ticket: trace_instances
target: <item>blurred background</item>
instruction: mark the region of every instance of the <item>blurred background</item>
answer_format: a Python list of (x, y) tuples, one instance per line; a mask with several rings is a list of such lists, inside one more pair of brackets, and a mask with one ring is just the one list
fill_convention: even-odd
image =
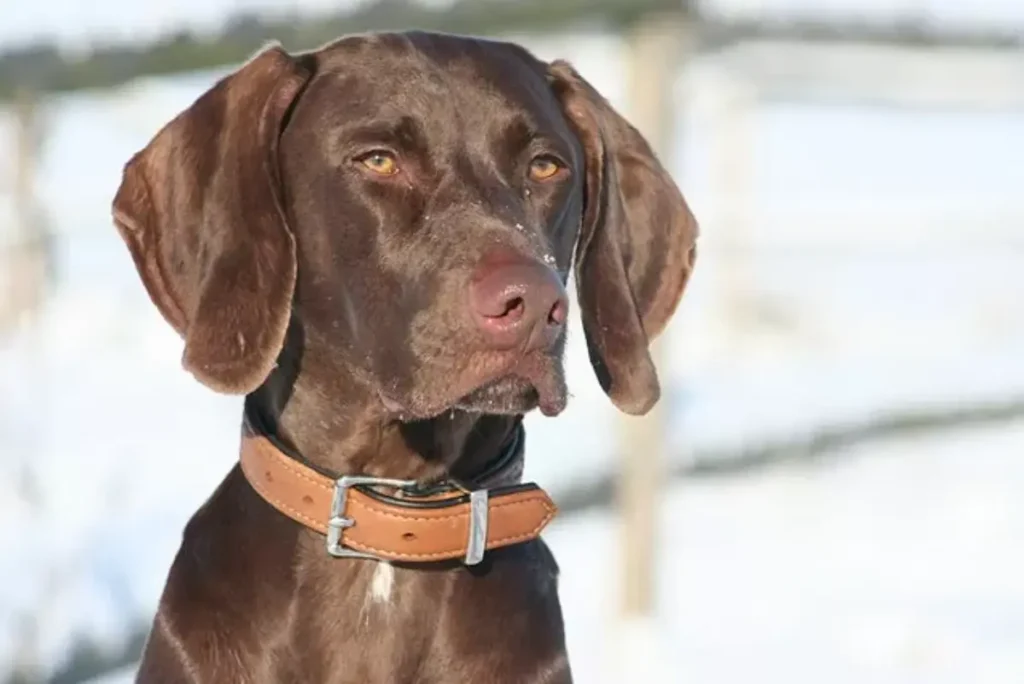
[(563, 511), (546, 536), (562, 566), (561, 590), (576, 681), (919, 683), (1024, 683), (1024, 158), (1024, 5), (1018, 0), (542, 0), (148, 0), (39, 0), (0, 6), (0, 683), (129, 682), (183, 525), (236, 460), (240, 400), (209, 393), (178, 367), (182, 344), (151, 306), (111, 222), (109, 208), (124, 162), (176, 113), (270, 38), (294, 50), (311, 48), (347, 32), (416, 27), (517, 39), (544, 59), (567, 58), (650, 138), (680, 183), (703, 227), (699, 268), (678, 315), (657, 346), (665, 390), (659, 409), (643, 420), (618, 417), (591, 374), (577, 321), (569, 351), (570, 408), (559, 418), (528, 417), (528, 476), (550, 489)]

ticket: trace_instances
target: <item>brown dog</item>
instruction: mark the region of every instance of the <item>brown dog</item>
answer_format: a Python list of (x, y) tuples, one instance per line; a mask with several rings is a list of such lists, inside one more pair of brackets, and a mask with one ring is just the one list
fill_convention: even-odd
[[(148, 640), (138, 682), (571, 682), (553, 559), (537, 536), (554, 509), (536, 486), (521, 485), (521, 416), (536, 407), (554, 416), (567, 402), (561, 362), (567, 306), (565, 287), (574, 253), (578, 295), (590, 357), (602, 387), (621, 411), (643, 414), (660, 396), (647, 345), (673, 314), (695, 263), (696, 223), (677, 188), (642, 138), (566, 62), (543, 63), (520, 47), (503, 42), (414, 32), (350, 37), (298, 57), (271, 46), (202, 96), (128, 163), (114, 205), (115, 220), (153, 302), (185, 341), (183, 365), (212, 390), (247, 395), (241, 462), (188, 524)], [(343, 474), (416, 480), (343, 487), (332, 481)], [(356, 550), (377, 560), (344, 558)]]

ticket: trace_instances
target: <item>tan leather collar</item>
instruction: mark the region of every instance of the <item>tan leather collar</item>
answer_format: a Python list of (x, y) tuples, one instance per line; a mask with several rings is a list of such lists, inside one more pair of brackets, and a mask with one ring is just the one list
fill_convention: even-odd
[(507, 450), (497, 470), (483, 477), (478, 489), (471, 490), (450, 480), (425, 489), (412, 482), (352, 476), (333, 479), (287, 455), (268, 438), (245, 428), (243, 433), (240, 458), (242, 471), (253, 488), (279, 512), (327, 537), (327, 551), (336, 556), (407, 562), (422, 562), (461, 559), (468, 565), (481, 561), (484, 551), (536, 539), (558, 510), (546, 492), (533, 483), (518, 484), (522, 467), (521, 425), (511, 452)]

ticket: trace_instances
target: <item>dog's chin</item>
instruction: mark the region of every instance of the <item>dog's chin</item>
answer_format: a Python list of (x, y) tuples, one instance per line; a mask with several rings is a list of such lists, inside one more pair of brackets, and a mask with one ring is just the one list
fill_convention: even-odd
[(512, 415), (525, 413), (539, 407), (540, 395), (537, 389), (527, 380), (514, 376), (506, 376), (486, 383), (455, 402), (453, 408), (470, 412), (505, 415)]
[[(508, 415), (524, 414), (538, 408), (545, 416), (556, 416), (565, 409), (568, 394), (561, 360), (556, 354), (529, 354), (514, 360), (497, 356), (473, 359), (462, 372), (447, 372), (448, 396), (415, 391), (399, 396), (378, 392), (385, 412), (394, 420), (405, 422), (428, 420), (453, 411), (483, 414)], [(435, 381), (426, 385), (437, 386), (442, 384)], [(444, 371), (437, 370), (445, 378)]]

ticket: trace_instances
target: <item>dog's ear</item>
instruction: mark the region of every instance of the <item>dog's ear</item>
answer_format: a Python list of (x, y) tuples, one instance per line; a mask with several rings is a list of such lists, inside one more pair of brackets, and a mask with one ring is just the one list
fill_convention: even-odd
[(113, 203), (114, 222), (127, 245), (146, 290), (158, 309), (185, 341), (183, 365), (203, 383), (218, 392), (242, 394), (257, 388), (271, 371), (282, 346), (289, 319), (296, 277), (295, 241), (284, 211), (278, 163), (278, 139), (289, 111), (310, 74), (281, 48), (269, 47), (202, 95), (194, 104), (171, 121), (125, 166), (122, 182)]
[(552, 85), (568, 121), (580, 140), (585, 158), (584, 202), (582, 223), (576, 250), (576, 287), (591, 362), (602, 388), (621, 411), (637, 415), (647, 413), (661, 395), (656, 371), (648, 350), (650, 342), (661, 333), (675, 311), (695, 264), (698, 226), (680, 191), (640, 133), (610, 106), (608, 102), (566, 62), (558, 60), (550, 65)]

